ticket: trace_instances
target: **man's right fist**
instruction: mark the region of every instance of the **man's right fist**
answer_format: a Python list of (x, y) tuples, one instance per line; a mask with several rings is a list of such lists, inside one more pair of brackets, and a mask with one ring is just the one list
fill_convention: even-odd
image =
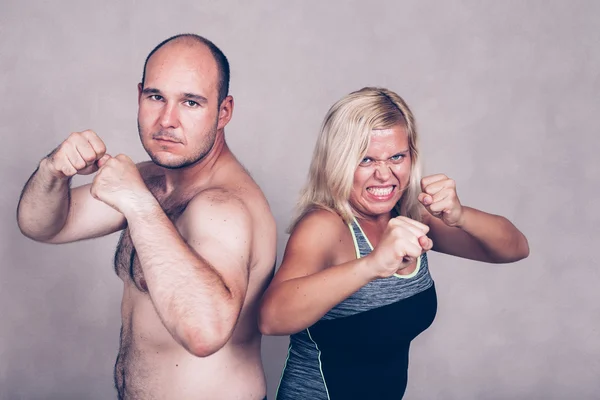
[(58, 178), (66, 178), (71, 177), (77, 174), (86, 175), (96, 172), (99, 168), (110, 156), (106, 155), (106, 147), (102, 140), (91, 129), (86, 131), (73, 133), (51, 153), (46, 159), (46, 164), (48, 169), (51, 174)]

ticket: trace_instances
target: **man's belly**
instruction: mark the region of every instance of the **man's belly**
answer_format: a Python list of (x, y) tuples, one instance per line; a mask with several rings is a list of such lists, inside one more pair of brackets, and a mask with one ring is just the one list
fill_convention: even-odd
[(234, 338), (221, 349), (209, 357), (201, 358), (192, 355), (174, 340), (160, 320), (148, 296), (126, 286), (122, 305), (123, 319), (123, 328), (121, 338), (121, 346), (115, 369), (115, 382), (121, 398), (126, 399), (262, 399), (267, 391), (260, 356), (260, 335), (241, 341), (234, 333)]

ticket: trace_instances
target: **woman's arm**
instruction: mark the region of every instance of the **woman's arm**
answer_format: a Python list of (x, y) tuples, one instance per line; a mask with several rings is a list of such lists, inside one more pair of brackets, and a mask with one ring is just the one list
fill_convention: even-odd
[(348, 226), (344, 224), (340, 217), (328, 211), (316, 211), (305, 217), (296, 228), (289, 239), (282, 264), (262, 300), (259, 316), (259, 327), (262, 333), (270, 335), (285, 335), (298, 332), (314, 324), (331, 309), (372, 280), (389, 276), (401, 269), (413, 264), (420, 255), (431, 248), (431, 241), (426, 235), (428, 226), (404, 217), (391, 219), (376, 248), (367, 256), (357, 259), (352, 237)]
[(264, 335), (286, 335), (298, 332), (314, 324), (328, 311), (370, 281), (372, 277), (365, 265), (365, 259), (356, 259), (337, 265), (333, 265), (342, 247), (349, 245), (348, 240), (352, 240), (348, 228), (339, 216), (327, 211), (319, 210), (309, 214), (298, 224), (292, 233), (287, 244), (282, 263), (269, 287), (263, 296), (259, 317), (259, 328)]
[(506, 218), (461, 205), (457, 195), (454, 181), (441, 174), (422, 178), (422, 192), (418, 198), (428, 211), (423, 214), (424, 221), (430, 228), (430, 236), (434, 244), (433, 249), (443, 253), (484, 262), (495, 263), (506, 263), (513, 262), (526, 258), (529, 254), (529, 247), (526, 237)]

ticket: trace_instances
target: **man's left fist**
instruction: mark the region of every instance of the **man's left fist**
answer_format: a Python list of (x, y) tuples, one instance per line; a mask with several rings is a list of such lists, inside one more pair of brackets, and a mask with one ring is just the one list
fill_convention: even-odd
[(126, 155), (121, 154), (114, 157), (108, 157), (100, 163), (98, 172), (94, 178), (90, 191), (93, 197), (105, 203), (125, 215), (128, 210), (137, 205), (151, 194), (144, 182), (134, 162)]

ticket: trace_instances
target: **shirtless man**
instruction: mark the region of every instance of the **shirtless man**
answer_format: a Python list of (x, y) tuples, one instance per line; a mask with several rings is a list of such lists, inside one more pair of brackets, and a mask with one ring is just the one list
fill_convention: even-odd
[[(260, 334), (257, 327), (257, 304), (273, 273), (276, 249), (276, 225), (263, 193), (227, 147), (223, 130), (231, 118), (235, 102), (228, 94), (229, 68), (225, 56), (209, 40), (193, 35), (180, 35), (163, 42), (147, 58), (142, 82), (138, 86), (138, 122), (140, 139), (151, 160), (136, 166), (126, 155), (109, 156), (100, 137), (90, 130), (71, 134), (62, 144), (43, 160), (25, 186), (18, 208), (18, 223), (23, 234), (35, 240), (50, 243), (64, 243), (102, 236), (124, 229), (115, 254), (115, 270), (124, 283), (121, 338), (114, 374), (119, 399), (262, 399), (267, 391), (260, 355)], [(89, 174), (97, 171), (92, 184), (70, 189), (71, 176)]]

